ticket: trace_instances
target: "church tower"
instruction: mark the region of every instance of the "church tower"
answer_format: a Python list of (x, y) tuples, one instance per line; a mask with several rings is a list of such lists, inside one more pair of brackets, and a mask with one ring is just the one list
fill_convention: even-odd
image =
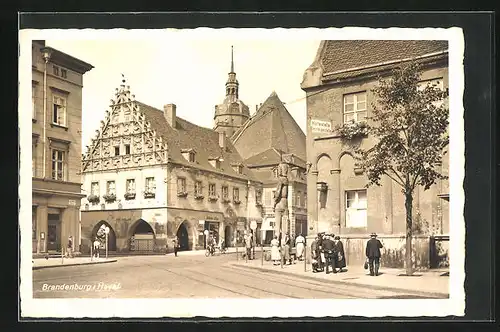
[(239, 84), (236, 78), (236, 74), (234, 68), (233, 47), (231, 47), (231, 67), (225, 87), (225, 97), (222, 103), (215, 106), (214, 125), (214, 130), (218, 132), (224, 132), (229, 139), (250, 117), (249, 109), (239, 98)]

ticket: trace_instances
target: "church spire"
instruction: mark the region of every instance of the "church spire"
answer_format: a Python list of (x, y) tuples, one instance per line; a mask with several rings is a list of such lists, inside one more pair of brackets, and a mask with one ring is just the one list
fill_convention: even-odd
[(233, 53), (233, 46), (231, 46), (231, 73), (234, 73), (234, 68)]

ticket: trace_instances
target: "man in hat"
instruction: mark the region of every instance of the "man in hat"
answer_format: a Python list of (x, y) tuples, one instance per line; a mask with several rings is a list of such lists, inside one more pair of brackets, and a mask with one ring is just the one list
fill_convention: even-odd
[(326, 268), (325, 270), (326, 274), (329, 274), (329, 266), (333, 267), (332, 268), (332, 272), (337, 274), (336, 267), (336, 258), (335, 260), (336, 252), (336, 248), (332, 235), (334, 234), (328, 234), (327, 236), (326, 234), (322, 244), (326, 262)]
[(370, 272), (370, 276), (378, 276), (380, 261), (381, 254), (380, 250), (383, 246), (381, 242), (377, 238), (377, 234), (373, 232), (370, 237), (372, 237), (368, 241), (366, 247), (366, 256), (368, 260)]

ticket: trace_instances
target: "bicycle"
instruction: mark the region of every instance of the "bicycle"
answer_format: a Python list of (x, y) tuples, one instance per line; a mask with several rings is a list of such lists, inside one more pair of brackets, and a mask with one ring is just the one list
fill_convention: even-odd
[(216, 255), (215, 254), (215, 248), (214, 248), (211, 246), (210, 246), (206, 248), (205, 255), (207, 257)]
[(221, 254), (226, 254), (227, 250), (227, 248), (225, 247), (218, 247), (220, 255)]

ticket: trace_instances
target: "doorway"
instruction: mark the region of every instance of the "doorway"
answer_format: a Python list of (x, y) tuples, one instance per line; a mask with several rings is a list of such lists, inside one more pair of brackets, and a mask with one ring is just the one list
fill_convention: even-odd
[(150, 252), (154, 251), (154, 247), (155, 239), (154, 231), (148, 222), (142, 219), (138, 219), (135, 223), (131, 228), (131, 234), (132, 232), (130, 243), (130, 251), (141, 251)]
[(179, 240), (179, 251), (183, 251), (190, 250), (189, 245), (189, 237), (188, 230), (186, 224), (186, 222), (183, 222), (179, 227), (176, 234)]
[(100, 243), (100, 248), (105, 250), (106, 242), (105, 228), (108, 227), (109, 229), (108, 237), (107, 241), (108, 251), (116, 251), (116, 235), (114, 229), (106, 221), (102, 220), (96, 224), (93, 229), (91, 234), (92, 244), (97, 239)]
[(50, 214), (49, 212), (48, 216), (48, 220), (47, 243), (47, 251), (56, 251), (61, 252), (61, 222), (59, 213), (55, 214)]
[(232, 227), (228, 225), (228, 226), (225, 227), (224, 236), (225, 246), (227, 247), (232, 246), (233, 235), (232, 232)]

